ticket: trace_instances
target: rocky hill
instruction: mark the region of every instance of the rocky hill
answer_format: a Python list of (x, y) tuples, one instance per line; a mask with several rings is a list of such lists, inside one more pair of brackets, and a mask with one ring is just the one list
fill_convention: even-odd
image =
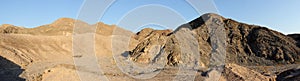
[[(192, 21), (187, 24), (181, 26), (173, 32), (165, 30), (161, 30), (145, 29), (138, 33), (136, 36), (140, 42), (130, 53), (132, 61), (142, 64), (149, 64), (154, 63), (150, 60), (156, 59), (152, 57), (156, 57), (160, 56), (159, 52), (156, 54), (151, 52), (152, 47), (159, 45), (162, 49), (167, 56), (168, 57), (162, 57), (168, 59), (166, 63), (171, 66), (174, 66), (190, 64), (189, 62), (190, 60), (182, 60), (188, 58), (194, 58), (188, 53), (193, 53), (191, 49), (186, 49), (190, 46), (195, 48), (200, 55), (195, 57), (198, 59), (198, 65), (205, 68), (211, 68), (213, 50), (219, 48), (214, 48), (212, 44), (212, 36), (210, 31), (212, 27), (216, 23), (222, 24), (222, 26), (216, 26), (219, 27), (224, 27), (224, 31), (223, 35), (227, 45), (223, 46), (227, 51), (223, 53), (226, 57), (224, 61), (227, 64), (237, 64), (242, 68), (237, 68), (237, 70), (233, 70), (232, 67), (228, 68), (226, 67), (224, 75), (228, 76), (227, 80), (231, 80), (239, 78), (239, 80), (270, 80), (275, 80), (274, 77), (269, 77), (259, 73), (253, 72), (256, 74), (248, 74), (248, 72), (252, 72), (252, 70), (247, 70), (240, 66), (243, 66), (263, 66), (271, 66), (293, 64), (298, 64), (300, 59), (300, 50), (297, 41), (299, 41), (299, 35), (290, 35), (288, 36), (276, 31), (263, 27), (255, 25), (250, 25), (243, 23), (238, 22), (231, 19), (227, 19), (216, 14), (206, 14)], [(199, 44), (197, 45), (189, 45), (182, 47), (182, 44), (185, 44), (189, 42), (194, 42), (191, 44)], [(238, 73), (234, 71), (240, 72), (245, 71), (245, 73)], [(271, 75), (276, 75), (275, 73), (271, 73)], [(234, 78), (231, 76), (240, 76)], [(217, 58), (222, 59), (222, 56)], [(231, 73), (236, 73), (232, 75)], [(257, 77), (261, 77), (260, 79)]]
[[(187, 39), (191, 39), (195, 38), (197, 40), (199, 52), (201, 56), (198, 57), (203, 59), (204, 65), (208, 65), (207, 59), (209, 58), (213, 48), (211, 44), (211, 36), (209, 32), (209, 28), (213, 28), (208, 23), (214, 23), (214, 18), (218, 23), (222, 23), (225, 30), (224, 34), (227, 45), (224, 47), (226, 50), (226, 62), (231, 63), (235, 63), (241, 65), (253, 66), (254, 65), (268, 65), (289, 64), (293, 64), (299, 62), (300, 54), (300, 50), (297, 46), (297, 41), (300, 37), (297, 35), (293, 35), (287, 36), (281, 33), (267, 28), (254, 25), (250, 25), (242, 23), (229, 19), (227, 19), (215, 14), (205, 14), (199, 18), (190, 22), (188, 25), (183, 25), (177, 29), (177, 31), (170, 33), (170, 31), (154, 30), (149, 29), (145, 29), (138, 33), (137, 36), (139, 38), (145, 38), (138, 45), (131, 53), (132, 57), (135, 61), (138, 60), (143, 60), (141, 58), (146, 59), (141, 56), (147, 56), (147, 49), (150, 49), (151, 45), (160, 45), (166, 49), (164, 49), (167, 55), (169, 55), (168, 60), (169, 65), (175, 65), (180, 62), (180, 56), (178, 55), (183, 55), (180, 49), (179, 41), (184, 39), (178, 39), (178, 35), (175, 33), (184, 33), (186, 37), (188, 33), (191, 34), (192, 38), (185, 38)], [(182, 30), (188, 30), (186, 31), (180, 31)]]
[[(98, 59), (99, 67), (104, 71), (100, 75), (105, 75), (108, 80), (115, 81), (124, 81), (142, 80), (136, 79), (125, 74), (121, 71), (116, 62), (113, 52), (116, 50), (126, 49), (119, 44), (111, 44), (114, 43), (129, 43), (125, 41), (130, 39), (129, 48), (121, 52), (128, 52), (128, 55), (118, 54), (124, 57), (126, 61), (132, 61), (136, 64), (145, 65), (158, 63), (158, 60), (167, 59), (160, 63), (167, 63), (164, 68), (155, 70), (149, 73), (162, 72), (150, 79), (141, 79), (152, 81), (163, 80), (172, 81), (178, 74), (178, 69), (183, 66), (187, 66), (188, 70), (196, 73), (195, 80), (244, 81), (255, 80), (253, 81), (297, 80), (300, 75), (297, 68), (300, 61), (299, 34), (285, 35), (279, 32), (263, 27), (255, 25), (250, 25), (238, 22), (234, 20), (225, 18), (219, 15), (208, 13), (188, 23), (181, 25), (175, 30), (156, 30), (149, 28), (145, 28), (136, 34), (113, 25), (107, 25), (101, 22), (91, 25), (81, 21), (68, 18), (62, 18), (57, 20), (52, 23), (34, 28), (24, 28), (6, 24), (0, 26), (0, 81), (7, 81), (78, 81), (83, 78), (76, 73), (84, 72), (90, 75), (99, 75), (81, 66), (76, 66), (73, 59), (80, 58), (85, 58), (85, 55), (73, 55), (72, 51), (74, 50), (72, 46), (77, 46), (83, 50), (85, 46), (74, 45), (72, 40), (74, 27), (76, 25), (82, 27), (97, 27), (95, 36), (95, 55)], [(139, 73), (131, 72), (132, 74), (139, 75), (148, 74), (144, 72)], [(88, 78), (89, 81), (95, 80), (97, 78)], [(120, 49), (112, 49), (116, 46), (120, 46)], [(222, 74), (216, 79), (216, 73)], [(84, 32), (79, 32), (79, 34), (84, 35)], [(118, 37), (117, 40), (111, 40)]]

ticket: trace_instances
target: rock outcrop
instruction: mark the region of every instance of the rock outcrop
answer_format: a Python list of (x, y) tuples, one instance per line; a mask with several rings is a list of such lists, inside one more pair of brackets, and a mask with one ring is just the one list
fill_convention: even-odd
[(225, 78), (226, 76), (226, 80), (229, 81), (275, 81), (275, 76), (267, 76), (263, 75), (260, 73), (252, 70), (246, 67), (241, 66), (234, 64), (227, 64), (223, 73), (222, 73)]
[(167, 30), (155, 30), (148, 28), (146, 28), (137, 33), (138, 34), (134, 37), (135, 39), (140, 41), (140, 42), (134, 50), (130, 51), (130, 55), (132, 58), (132, 60), (141, 63), (149, 63), (152, 59), (156, 59), (152, 57), (155, 57), (158, 50), (164, 49), (167, 36), (171, 31)]
[(296, 81), (300, 80), (300, 67), (296, 68), (284, 71), (277, 75), (277, 76), (276, 80), (279, 81)]
[(296, 41), (297, 41), (297, 46), (300, 47), (300, 34), (291, 34), (287, 36), (293, 37), (292, 38)]
[(0, 28), (0, 33), (11, 34), (9, 33), (16, 34), (20, 33), (20, 32), (23, 28), (18, 27), (13, 25), (5, 24), (3, 25), (1, 25)]

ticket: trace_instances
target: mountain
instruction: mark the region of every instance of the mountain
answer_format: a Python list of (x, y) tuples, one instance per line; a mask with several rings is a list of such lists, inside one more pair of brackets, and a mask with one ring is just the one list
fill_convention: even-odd
[(71, 35), (73, 31), (73, 27), (76, 25), (82, 27), (89, 27), (94, 26), (98, 28), (96, 33), (98, 33), (102, 35), (111, 35), (113, 30), (116, 26), (114, 25), (108, 25), (101, 22), (97, 23), (93, 25), (89, 25), (89, 24), (79, 20), (75, 20), (70, 18), (62, 18), (58, 19), (50, 24), (40, 26), (33, 28), (26, 28), (18, 27), (13, 25), (5, 24), (0, 26), (0, 33), (7, 34), (19, 34), (36, 35), (51, 36), (55, 36), (62, 35), (69, 36)]
[[(24, 28), (6, 24), (0, 26), (0, 80), (9, 81), (78, 81), (83, 78), (76, 73), (83, 72), (87, 75), (93, 75), (100, 76), (105, 75), (108, 80), (117, 81), (119, 80), (126, 81), (138, 80), (123, 73), (127, 71), (120, 70), (119, 63), (125, 63), (130, 60), (142, 67), (151, 64), (166, 64), (163, 68), (154, 67), (158, 69), (148, 72), (137, 72), (131, 71), (128, 73), (136, 76), (153, 73), (160, 71), (158, 75), (152, 78), (146, 80), (154, 81), (161, 80), (173, 80), (179, 71), (180, 67), (186, 66), (185, 71), (192, 71), (196, 73), (195, 80), (211, 80), (216, 79), (222, 81), (229, 81), (236, 80), (240, 81), (259, 80), (267, 80), (271, 81), (280, 80), (296, 80), (300, 76), (297, 69), (300, 61), (299, 34), (285, 35), (279, 32), (263, 27), (255, 25), (250, 25), (232, 20), (213, 13), (209, 13), (203, 15), (196, 19), (180, 26), (175, 30), (155, 30), (150, 28), (146, 28), (137, 33), (130, 32), (115, 25), (108, 25), (101, 22), (91, 25), (79, 20), (75, 20), (70, 18), (62, 18), (57, 20), (52, 23), (34, 28)], [(86, 58), (86, 54), (78, 55), (73, 55), (73, 51), (77, 49), (85, 51), (86, 45), (78, 45), (74, 44), (74, 40), (75, 34), (73, 34), (75, 25), (82, 28), (84, 32), (77, 32), (76, 36), (90, 36), (84, 31), (91, 31), (86, 27), (97, 27), (94, 37), (94, 42), (95, 56), (103, 73), (98, 74), (82, 66), (77, 66), (74, 59), (82, 58)], [(117, 57), (124, 58), (125, 62), (116, 60)], [(84, 78), (88, 80), (95, 80), (98, 78)], [(80, 39), (80, 41), (86, 41), (86, 39)], [(218, 73), (221, 74), (217, 79)]]
[[(139, 44), (138, 44), (137, 48), (133, 50), (131, 54), (135, 60), (141, 58), (146, 59), (143, 57), (136, 57), (139, 56), (146, 56), (142, 54), (144, 54), (151, 45), (160, 45), (165, 48), (166, 54), (170, 57), (168, 63), (171, 65), (176, 65), (181, 57), (177, 55), (183, 55), (180, 49), (179, 40), (183, 39), (178, 39), (178, 35), (175, 33), (184, 33), (186, 37), (188, 33), (191, 34), (192, 38), (185, 38), (188, 39), (196, 39), (198, 44), (198, 48), (201, 56), (198, 57), (203, 58), (202, 62), (206, 62), (202, 64), (202, 65), (208, 65), (207, 59), (211, 53), (213, 48), (211, 42), (212, 37), (209, 32), (209, 28), (213, 28), (206, 23), (213, 23), (213, 20), (218, 20), (219, 23), (223, 23), (224, 31), (225, 29), (224, 36), (224, 40), (226, 40), (226, 47), (224, 47), (226, 50), (226, 62), (231, 63), (235, 63), (241, 65), (253, 66), (254, 65), (267, 65), (290, 64), (294, 64), (299, 62), (300, 49), (297, 46), (297, 39), (299, 39), (299, 35), (293, 35), (287, 36), (281, 33), (267, 28), (254, 25), (250, 25), (238, 22), (231, 19), (227, 19), (220, 16), (216, 14), (204, 14), (199, 18), (192, 21), (187, 24), (189, 25), (183, 25), (177, 29), (177, 31), (170, 33), (170, 31), (165, 31), (163, 35), (161, 32), (157, 33), (159, 30), (144, 29), (140, 33), (136, 34), (139, 36), (142, 32), (144, 36), (139, 38), (146, 38)], [(156, 41), (156, 40), (165, 39), (162, 41)], [(188, 30), (186, 31), (180, 31), (182, 30)], [(149, 32), (143, 32), (145, 31), (151, 31)], [(155, 41), (150, 41), (154, 39)]]

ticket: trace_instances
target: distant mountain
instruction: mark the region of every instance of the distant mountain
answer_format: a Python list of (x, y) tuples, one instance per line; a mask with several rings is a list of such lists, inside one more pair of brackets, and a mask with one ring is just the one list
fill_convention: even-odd
[(98, 24), (91, 25), (82, 21), (78, 20), (76, 20), (69, 18), (62, 18), (58, 19), (50, 24), (40, 26), (33, 28), (23, 28), (12, 25), (6, 24), (0, 26), (0, 33), (9, 34), (22, 34), (39, 35), (55, 36), (60, 35), (66, 35), (70, 36), (72, 34), (74, 26), (76, 25), (80, 27), (89, 27), (93, 26), (98, 28), (97, 31), (97, 33), (105, 35), (111, 35), (113, 30), (116, 26), (112, 25), (107, 25), (101, 22), (97, 23)]

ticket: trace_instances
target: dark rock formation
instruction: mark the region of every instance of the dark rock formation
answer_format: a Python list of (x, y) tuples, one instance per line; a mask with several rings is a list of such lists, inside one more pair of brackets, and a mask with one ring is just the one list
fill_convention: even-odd
[(300, 68), (296, 68), (288, 70), (287, 70), (283, 72), (281, 72), (281, 73), (277, 75), (276, 81), (299, 81), (300, 79)]
[(289, 36), (293, 38), (293, 39), (297, 41), (297, 46), (300, 47), (300, 34), (289, 34), (291, 35), (287, 35)]

